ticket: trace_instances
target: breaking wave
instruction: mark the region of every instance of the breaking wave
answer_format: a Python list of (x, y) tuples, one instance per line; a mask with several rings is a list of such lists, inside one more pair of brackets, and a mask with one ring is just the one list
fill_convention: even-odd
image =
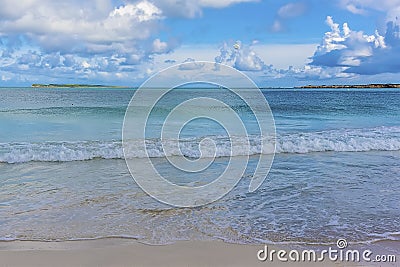
[[(400, 151), (400, 127), (386, 127), (382, 127), (363, 129), (345, 129), (315, 132), (310, 132), (286, 134), (277, 135), (276, 146), (276, 153), (290, 153), (335, 152)], [(107, 159), (124, 159), (124, 154), (121, 141), (115, 140), (113, 141), (92, 141), (58, 142), (16, 143), (0, 143), (0, 162), (7, 163), (18, 163), (34, 161), (54, 162), (77, 161), (89, 160), (98, 158)], [(139, 144), (144, 140), (132, 140), (128, 142), (127, 157), (132, 158), (176, 156), (182, 155), (190, 158), (207, 157), (220, 157), (254, 155), (273, 153), (273, 145), (265, 147), (261, 151), (261, 137), (257, 136), (243, 137), (232, 137), (230, 141), (229, 137), (217, 136), (207, 137), (212, 139), (216, 145), (216, 151), (212, 148), (199, 150), (199, 144), (202, 138), (191, 138), (180, 140), (179, 149), (169, 151), (170, 155), (165, 155), (161, 139), (145, 139), (147, 151), (139, 150)], [(176, 140), (164, 140), (164, 144), (170, 142), (176, 142)]]

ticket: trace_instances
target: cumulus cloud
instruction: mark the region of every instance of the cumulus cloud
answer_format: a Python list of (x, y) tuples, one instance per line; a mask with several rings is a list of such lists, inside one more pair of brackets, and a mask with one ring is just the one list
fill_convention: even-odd
[[(90, 72), (127, 70), (126, 65), (133, 65), (143, 63), (150, 60), (152, 53), (168, 53), (175, 46), (157, 38), (148, 46), (149, 39), (158, 32), (163, 17), (162, 10), (152, 3), (146, 0), (137, 1), (119, 6), (113, 6), (111, 0), (80, 1), (74, 0), (68, 2), (44, 0), (20, 0), (16, 9), (15, 1), (2, 0), (0, 12), (0, 52), (2, 56), (3, 65), (7, 55), (7, 70), (13, 72), (12, 68), (40, 72), (40, 68), (52, 70), (51, 75), (66, 74), (75, 75)], [(30, 51), (24, 51), (24, 46), (30, 46)]]
[[(148, 46), (153, 35), (157, 34), (161, 22), (163, 18), (162, 10), (152, 3), (146, 0), (141, 0), (114, 7), (111, 0), (79, 1), (24, 0), (18, 1), (18, 8), (15, 7), (15, 1), (2, 0), (0, 14), (0, 51), (3, 57), (0, 61), (5, 61), (4, 56), (8, 56), (7, 69), (12, 72), (12, 68), (41, 72), (40, 68), (47, 70), (47, 75), (67, 75), (79, 77), (86, 77), (81, 75), (90, 72), (125, 71), (131, 69), (126, 65), (135, 65), (151, 61), (151, 54), (169, 53), (175, 46), (155, 38)], [(23, 51), (27, 45), (31, 51)]]
[(171, 53), (179, 44), (173, 37), (167, 36), (167, 40), (159, 37), (165, 18), (176, 16), (191, 18), (201, 16), (203, 8), (222, 8), (243, 2), (254, 2), (258, 0), (223, 0), (219, 1), (203, 0), (188, 0), (184, 1), (168, 0), (123, 0), (117, 5), (115, 0), (100, 0), (86, 1), (76, 0), (64, 1), (42, 0), (19, 0), (17, 5), (14, 0), (0, 0), (0, 72), (28, 74), (28, 72), (57, 77), (62, 75), (72, 78), (91, 78), (95, 76), (107, 78), (114, 77), (119, 78), (128, 76), (122, 73), (135, 72), (141, 77), (150, 73), (146, 70), (154, 69), (153, 62), (155, 55)]
[(396, 22), (388, 22), (386, 33), (383, 37), (376, 31), (371, 35), (366, 34), (361, 31), (352, 31), (346, 22), (341, 28), (332, 18), (328, 16), (326, 22), (332, 31), (325, 33), (322, 43), (317, 49), (312, 58), (311, 65), (323, 67), (344, 67), (344, 73), (369, 74), (375, 74), (388, 72), (395, 73), (400, 72), (400, 56), (400, 34), (399, 27)]
[(215, 59), (215, 63), (222, 63), (233, 67), (241, 71), (260, 71), (264, 70), (268, 67), (260, 57), (256, 53), (252, 48), (252, 46), (248, 45), (243, 45), (239, 40), (234, 44), (229, 43), (225, 42), (220, 49), (220, 53)]
[[(45, 50), (70, 51), (70, 50), (86, 52), (90, 51), (90, 46), (103, 45), (103, 51), (96, 50), (96, 52), (106, 52), (108, 47), (114, 44), (119, 44), (119, 47), (129, 50), (136, 41), (146, 39), (157, 30), (157, 23), (161, 18), (162, 11), (152, 4), (145, 0), (124, 6), (118, 7), (112, 7), (106, 4), (99, 12), (96, 2), (106, 2), (102, 1), (85, 2), (85, 5), (56, 1), (43, 0), (45, 1), (30, 0), (36, 4), (25, 10), (21, 9), (18, 15), (14, 10), (10, 16), (3, 18), (0, 27), (0, 33), (3, 35), (23, 35), (29, 40), (38, 45)], [(105, 9), (109, 8), (108, 13)]]
[[(215, 58), (216, 62), (228, 64), (240, 70), (251, 71), (258, 71), (262, 70), (262, 77), (274, 79), (279, 79), (294, 78), (299, 81), (312, 80), (320, 81), (334, 79), (356, 79), (362, 75), (381, 75), (391, 73), (400, 73), (400, 27), (397, 20), (392, 21), (388, 21), (384, 34), (379, 33), (377, 30), (372, 34), (367, 34), (362, 31), (352, 29), (347, 22), (340, 25), (334, 21), (329, 15), (326, 19), (326, 24), (330, 27), (330, 31), (325, 33), (320, 44), (314, 53), (310, 58), (310, 62), (302, 67), (290, 67), (287, 69), (276, 69), (274, 66), (265, 64), (253, 50), (251, 46), (242, 45), (239, 41), (235, 43), (239, 45), (225, 43), (220, 50), (220, 55)], [(282, 9), (281, 15), (283, 14), (286, 9)], [(277, 24), (276, 27), (279, 28), (283, 26)]]
[[(28, 79), (28, 82), (36, 81), (41, 77), (42, 81), (54, 81), (54, 79), (60, 79), (83, 80), (91, 78), (96, 79), (103, 79), (104, 77), (111, 79), (118, 80), (118, 73), (124, 68), (121, 64), (124, 58), (119, 58), (103, 56), (96, 56), (88, 58), (70, 54), (60, 54), (59, 52), (49, 53), (42, 53), (37, 51), (29, 50), (15, 56), (9, 64), (1, 66), (1, 70), (6, 73), (13, 73), (17, 83), (17, 79), (23, 80)], [(109, 73), (109, 75), (105, 75), (105, 73)]]
[(136, 18), (139, 22), (149, 21), (160, 16), (162, 12), (161, 11), (161, 10), (151, 3), (146, 1), (141, 1), (136, 4), (132, 4), (115, 8), (113, 12), (109, 13), (111, 17), (132, 17)]
[[(362, 31), (352, 30), (348, 23), (344, 23), (340, 25), (334, 21), (329, 15), (326, 19), (326, 24), (330, 27), (330, 31), (325, 33), (320, 44), (310, 59), (310, 62), (303, 67), (290, 67), (289, 69), (279, 70), (272, 67), (268, 68), (264, 73), (264, 77), (273, 77), (278, 78), (289, 77), (293, 77), (300, 81), (311, 80), (350, 79), (355, 79), (361, 75), (379, 75), (391, 73), (400, 73), (400, 28), (397, 20), (387, 22), (385, 33), (381, 35), (377, 30), (372, 34), (367, 34)], [(361, 8), (359, 5), (355, 7)]]

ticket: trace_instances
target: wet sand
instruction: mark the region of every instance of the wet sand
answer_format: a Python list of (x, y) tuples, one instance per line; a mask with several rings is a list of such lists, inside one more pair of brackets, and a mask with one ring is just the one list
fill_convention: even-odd
[[(112, 238), (78, 241), (52, 242), (20, 241), (0, 242), (0, 266), (289, 266), (390, 266), (399, 266), (394, 263), (370, 263), (362, 262), (356, 263), (327, 261), (316, 263), (310, 263), (267, 261), (263, 262), (258, 260), (257, 255), (259, 250), (264, 248), (264, 245), (247, 245), (229, 244), (219, 241), (187, 241), (166, 245), (156, 246), (146, 245), (130, 239)], [(370, 245), (352, 245), (350, 249), (370, 249), (376, 254), (394, 254), (400, 261), (400, 241), (387, 241), (383, 242), (377, 242)], [(288, 251), (292, 249), (321, 249), (321, 246), (303, 245), (290, 246), (284, 245), (269, 245), (268, 250), (284, 249)]]

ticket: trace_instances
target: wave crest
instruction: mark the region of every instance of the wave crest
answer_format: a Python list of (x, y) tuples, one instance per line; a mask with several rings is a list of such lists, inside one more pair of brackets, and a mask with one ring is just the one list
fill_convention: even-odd
[[(276, 147), (276, 153), (290, 153), (335, 152), (400, 151), (400, 127), (378, 127), (367, 129), (345, 129), (317, 132), (282, 134), (277, 136)], [(124, 155), (121, 141), (77, 141), (75, 142), (49, 142), (27, 143), (0, 143), (0, 162), (7, 163), (18, 163), (34, 161), (55, 162), (80, 161), (99, 158), (106, 159), (123, 159)], [(241, 137), (232, 137), (233, 148), (228, 137), (219, 136), (210, 137), (215, 141), (217, 150), (203, 151), (202, 157), (213, 157), (214, 153), (218, 157), (254, 155), (262, 153), (267, 154), (272, 152), (272, 147), (266, 147), (261, 151), (261, 136)], [(145, 140), (149, 157), (177, 156), (182, 154), (187, 157), (196, 158), (200, 157), (199, 144), (202, 138), (189, 138), (180, 141), (180, 150), (172, 151), (169, 155), (165, 155), (160, 139), (151, 139)], [(131, 140), (129, 144), (128, 158), (140, 158), (147, 157), (146, 152), (138, 149), (140, 140)], [(250, 144), (250, 150), (247, 149), (247, 140)]]

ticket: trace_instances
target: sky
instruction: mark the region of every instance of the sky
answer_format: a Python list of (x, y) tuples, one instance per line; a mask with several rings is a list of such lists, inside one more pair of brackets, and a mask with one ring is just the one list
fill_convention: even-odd
[(0, 86), (29, 86), (33, 83), (75, 83), (138, 86), (148, 78), (167, 67), (184, 62), (208, 61), (226, 64), (248, 75), (259, 87), (292, 86), (318, 84), (400, 83), (400, 32), (399, 28), (400, 0), (309, 0), (291, 1), (269, 0), (138, 0), (71, 0), (67, 1), (53, 0), (0, 0)]

